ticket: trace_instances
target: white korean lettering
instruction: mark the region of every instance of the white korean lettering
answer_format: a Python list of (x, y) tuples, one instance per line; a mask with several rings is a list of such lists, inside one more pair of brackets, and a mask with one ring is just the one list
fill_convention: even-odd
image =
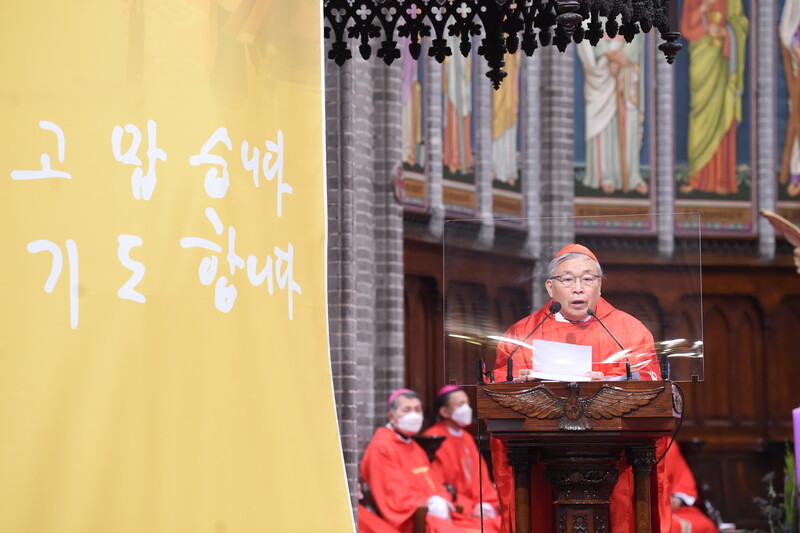
[[(235, 287), (230, 284), (225, 276), (220, 276), (215, 285), (215, 305), (218, 310), (227, 313), (232, 309), (238, 293)], [(202, 284), (207, 286), (214, 282), (217, 274), (219, 258), (215, 255), (202, 257), (197, 274)], [(212, 241), (198, 237), (185, 237), (180, 240), (182, 248), (201, 248), (216, 253), (222, 253), (222, 247)], [(244, 261), (231, 251), (235, 245), (235, 230), (231, 227), (229, 231), (229, 237), (228, 241), (230, 249), (227, 255), (232, 276), (236, 267), (241, 261), (242, 269), (244, 265)], [(212, 225), (217, 236), (223, 234), (224, 227), (220, 218), (215, 209), (208, 207), (205, 211), (206, 217)]]
[[(215, 283), (215, 305), (218, 310), (227, 313), (231, 311), (238, 296), (238, 291), (231, 280), (238, 270), (245, 270), (251, 285), (256, 286), (266, 284), (270, 296), (274, 293), (276, 279), (279, 289), (287, 291), (288, 298), (288, 314), (290, 321), (293, 317), (293, 303), (295, 294), (302, 294), (302, 288), (293, 278), (294, 256), (293, 244), (289, 243), (286, 251), (274, 246), (275, 259), (267, 254), (265, 261), (265, 266), (259, 271), (258, 258), (252, 254), (248, 255), (246, 261), (236, 253), (236, 229), (232, 226), (227, 226), (227, 250), (224, 257), (228, 264), (229, 277), (221, 274), (218, 279), (219, 256), (224, 252), (223, 247), (212, 241), (199, 237), (183, 237), (180, 241), (182, 248), (199, 248), (213, 253), (201, 258), (198, 274), (201, 282), (205, 287)], [(214, 208), (208, 207), (205, 213), (217, 236), (222, 236), (225, 231), (225, 227)]]
[(228, 281), (225, 276), (221, 276), (217, 281), (215, 287), (215, 307), (222, 312), (227, 313), (231, 311), (236, 300), (238, 293), (237, 289), (232, 284), (228, 285)]
[(274, 291), (273, 282), (274, 278), (273, 273), (273, 260), (271, 256), (266, 256), (266, 265), (261, 271), (257, 271), (257, 256), (250, 254), (247, 259), (247, 272), (250, 283), (254, 286), (258, 286), (264, 283), (266, 279), (268, 292), (271, 296)]
[[(287, 251), (284, 251), (277, 247), (274, 248), (277, 259), (275, 263), (275, 272), (279, 288), (283, 289), (287, 289), (288, 295), (288, 308), (289, 320), (293, 319), (293, 293), (302, 294), (302, 290), (299, 284), (293, 278), (293, 245), (289, 242)], [(285, 263), (285, 269), (281, 273), (281, 266)]]
[(239, 256), (235, 252), (236, 243), (235, 245), (236, 233), (235, 228), (231, 226), (228, 230), (228, 253), (226, 257), (229, 264), (229, 270), (231, 275), (234, 275), (237, 268), (241, 269), (245, 269), (245, 261)]
[[(282, 129), (277, 131), (277, 142), (269, 141), (265, 141), (266, 149), (263, 160), (263, 169), (265, 177), (268, 181), (272, 181), (277, 174), (278, 179), (277, 202), (277, 217), (282, 217), (283, 194), (292, 194), (293, 190), (289, 184), (283, 182), (284, 145)], [(275, 160), (272, 163), (273, 155)]]
[(140, 236), (122, 234), (118, 236), (118, 256), (122, 265), (132, 272), (131, 276), (125, 284), (119, 290), (117, 294), (120, 298), (134, 301), (139, 303), (143, 303), (147, 300), (144, 295), (134, 289), (144, 276), (146, 269), (144, 264), (131, 258), (130, 253), (131, 249), (142, 245), (143, 242)]
[(260, 183), (259, 179), (260, 163), (260, 152), (258, 147), (253, 146), (253, 154), (251, 158), (249, 155), (249, 144), (246, 140), (242, 142), (241, 149), (241, 155), (243, 167), (247, 170), (252, 172), (255, 187), (259, 187)]
[[(62, 171), (54, 170), (51, 165), (50, 156), (46, 153), (42, 153), (40, 157), (40, 163), (42, 168), (39, 170), (13, 170), (10, 177), (15, 180), (29, 180), (55, 178), (60, 178), (71, 179), (71, 174)], [(58, 161), (63, 163), (65, 158), (65, 137), (61, 128), (53, 122), (43, 120), (39, 122), (40, 128), (45, 130), (54, 132), (57, 139), (57, 153)]]
[[(70, 238), (65, 242), (66, 246), (69, 270), (69, 291), (70, 325), (72, 329), (76, 329), (78, 325), (79, 313), (79, 308), (78, 281), (79, 277), (78, 268), (78, 251), (76, 243)], [(46, 251), (52, 254), (53, 258), (53, 262), (50, 273), (46, 281), (44, 289), (47, 294), (51, 293), (59, 279), (63, 268), (63, 254), (61, 248), (52, 241), (42, 239), (42, 240), (31, 241), (27, 246), (27, 251), (33, 254)]]
[[(142, 163), (138, 155), (142, 139), (142, 135), (138, 127), (132, 124), (128, 124), (123, 127), (116, 125), (112, 131), (112, 150), (116, 160), (125, 164), (136, 166), (132, 174), (132, 193), (135, 199), (149, 200), (152, 196), (157, 182), (156, 165), (156, 160), (167, 161), (167, 155), (165, 151), (157, 147), (157, 125), (155, 121), (149, 119), (147, 123), (148, 135), (148, 145), (146, 156), (148, 160), (147, 173), (142, 170)], [(127, 151), (122, 152), (122, 142), (123, 136), (126, 132), (132, 136), (131, 144)]]
[[(204, 144), (201, 149), (200, 153), (190, 156), (189, 161), (192, 166), (196, 166), (206, 164), (214, 165), (206, 172), (204, 184), (207, 195), (211, 198), (223, 198), (227, 193), (230, 183), (227, 161), (221, 156), (210, 153), (218, 143), (222, 143), (231, 151), (233, 146), (227, 131), (226, 127), (219, 127)], [(221, 167), (220, 171), (217, 167)]]

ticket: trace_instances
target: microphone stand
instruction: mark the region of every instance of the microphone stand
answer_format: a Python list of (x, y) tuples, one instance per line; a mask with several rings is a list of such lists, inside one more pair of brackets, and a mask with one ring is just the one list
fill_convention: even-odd
[(492, 372), (487, 372), (485, 362), (483, 358), (476, 358), (477, 380), (478, 385), (484, 385), (487, 383), (485, 377), (489, 377), (489, 383), (494, 383), (494, 376)]
[[(548, 309), (548, 313), (529, 333), (521, 342), (524, 343), (536, 331), (542, 326), (544, 322), (554, 314), (560, 312), (562, 305), (558, 302), (553, 302)], [(507, 382), (513, 382), (513, 354), (520, 348), (521, 344), (517, 344), (517, 346), (510, 352), (507, 364)]]
[[(624, 348), (600, 319), (596, 314), (592, 308), (587, 309), (587, 314), (595, 318), (597, 321), (623, 351), (625, 350)], [(632, 373), (631, 369), (630, 360), (626, 354), (626, 379), (630, 381), (632, 378)]]

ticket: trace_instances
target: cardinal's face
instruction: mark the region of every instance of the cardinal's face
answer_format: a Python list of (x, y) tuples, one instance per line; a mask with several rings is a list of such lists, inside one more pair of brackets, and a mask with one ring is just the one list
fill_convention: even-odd
[(557, 266), (554, 276), (546, 281), (546, 288), (551, 298), (561, 304), (561, 313), (567, 319), (573, 321), (579, 321), (586, 318), (588, 308), (595, 310), (601, 294), (602, 279), (599, 275), (594, 261), (587, 256), (582, 255), (575, 258), (564, 261)]

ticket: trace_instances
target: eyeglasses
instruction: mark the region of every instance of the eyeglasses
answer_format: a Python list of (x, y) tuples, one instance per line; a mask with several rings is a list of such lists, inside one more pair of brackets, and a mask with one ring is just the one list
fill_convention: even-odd
[(559, 281), (563, 286), (568, 288), (573, 286), (577, 280), (580, 280), (581, 284), (586, 287), (591, 287), (595, 285), (598, 279), (603, 276), (597, 275), (586, 274), (579, 277), (571, 275), (567, 275), (555, 276), (547, 279)]

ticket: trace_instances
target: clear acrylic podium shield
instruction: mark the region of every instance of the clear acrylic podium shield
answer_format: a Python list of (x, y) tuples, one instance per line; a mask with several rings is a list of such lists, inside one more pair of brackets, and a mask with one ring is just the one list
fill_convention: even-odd
[[(458, 219), (445, 221), (443, 241), (444, 334), (444, 384), (473, 385), (482, 382), (506, 382), (508, 367), (496, 368), (499, 345), (505, 353), (513, 350), (511, 371), (515, 376), (524, 368), (537, 372), (536, 344), (547, 338), (548, 321), (561, 320), (558, 314), (549, 317), (530, 338), (525, 336), (538, 325), (526, 321), (510, 328), (550, 302), (546, 289), (548, 264), (564, 243), (553, 247), (528, 244), (528, 261), (518, 259), (523, 254), (481, 249), (480, 221), (476, 219)], [(635, 380), (639, 369), (655, 358), (660, 368), (660, 380), (680, 381), (704, 380), (703, 363), (701, 253), (699, 213), (677, 213), (669, 215), (680, 230), (670, 257), (660, 257), (656, 251), (656, 236), (643, 234), (642, 228), (659, 228), (659, 215), (614, 216), (615, 240), (624, 244), (626, 240), (623, 228), (631, 228), (631, 241), (645, 241), (644, 247), (652, 251), (640, 265), (630, 263), (625, 252), (594, 250), (602, 269), (601, 295), (611, 306), (632, 316), (653, 334), (653, 344), (626, 345), (626, 340), (639, 337), (626, 329), (631, 325), (617, 321), (605, 325), (618, 350), (603, 355), (603, 361), (595, 361), (592, 370), (602, 372), (614, 379), (620, 379), (620, 364), (629, 364)], [(609, 220), (604, 217), (564, 217), (530, 220), (526, 226), (535, 232), (539, 228), (576, 227), (577, 222), (581, 228), (609, 228)], [(492, 267), (476, 274), (473, 262), (465, 259), (484, 253)], [(547, 372), (541, 372), (542, 379), (565, 380), (551, 366), (559, 362), (548, 356)], [(567, 377), (572, 359), (564, 361)], [(583, 241), (599, 240), (596, 234)], [(545, 354), (545, 347), (539, 346), (539, 353)], [(579, 233), (574, 241), (583, 243)]]
[[(531, 232), (581, 228), (573, 242), (589, 245), (605, 241), (602, 231), (613, 234), (610, 239), (624, 246), (632, 242), (648, 251), (646, 257), (623, 250), (606, 251), (614, 245), (594, 248), (603, 276), (592, 281), (585, 272), (574, 272), (573, 276), (549, 281), (581, 287), (585, 281), (600, 291), (604, 304), (596, 304), (595, 315), (587, 320), (601, 319), (603, 331), (592, 325), (591, 335), (608, 336), (603, 344), (604, 354), (588, 354), (591, 376), (581, 376), (586, 364), (586, 336), (554, 335), (568, 318), (552, 307), (547, 288), (550, 261), (566, 242), (548, 247), (533, 237), (515, 242), (495, 242), (491, 250), (484, 244), (480, 219), (446, 220), (443, 237), (443, 317), (444, 323), (443, 384), (461, 385), (473, 401), (497, 385), (496, 393), (508, 393), (515, 384), (502, 385), (525, 373), (534, 380), (520, 385), (559, 387), (593, 377), (599, 381), (642, 380), (641, 384), (629, 383), (623, 389), (650, 387), (643, 380), (661, 381), (651, 386), (670, 391), (667, 381), (702, 381), (704, 377), (700, 221), (697, 213), (670, 214), (665, 221), (654, 215), (542, 218), (522, 222)], [(681, 229), (672, 249), (659, 256), (655, 229), (665, 222)], [(489, 435), (479, 407), (477, 439), (483, 454), (488, 454)], [(665, 399), (667, 418), (672, 419), (671, 399)], [(586, 390), (603, 384), (585, 384)], [(522, 226), (518, 219), (506, 223)], [(499, 227), (504, 221), (494, 220)]]

